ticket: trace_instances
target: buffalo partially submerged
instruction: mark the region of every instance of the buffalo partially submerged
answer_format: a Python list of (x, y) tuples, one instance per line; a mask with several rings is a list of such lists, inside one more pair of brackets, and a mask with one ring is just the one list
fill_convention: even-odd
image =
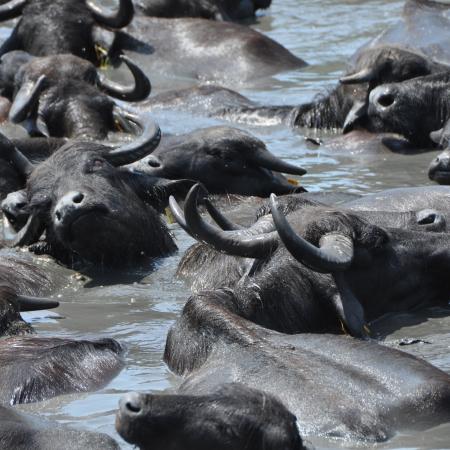
[[(196, 205), (200, 185), (192, 188), (186, 200), (183, 214), (173, 199), (171, 205), (178, 222), (196, 239), (207, 244), (191, 248), (179, 266), (179, 274), (194, 278), (196, 289), (223, 287), (234, 288), (230, 294), (240, 315), (268, 328), (289, 333), (304, 332), (340, 332), (342, 322), (353, 335), (360, 336), (365, 335), (365, 324), (386, 313), (447, 303), (449, 287), (444, 267), (448, 263), (446, 251), (450, 237), (447, 233), (433, 233), (374, 225), (363, 218), (364, 214), (315, 205), (292, 197), (283, 200), (283, 206), (295, 228), (304, 238), (297, 236), (287, 224), (274, 199), (271, 200), (272, 216), (265, 214), (248, 229), (243, 229), (231, 223), (215, 209), (212, 216), (223, 230), (205, 222), (198, 213)], [(443, 218), (435, 212), (425, 212), (422, 218), (407, 214), (414, 227), (431, 224), (433, 230), (437, 221), (439, 231)], [(403, 216), (369, 212), (369, 221), (390, 225)], [(293, 248), (287, 238), (299, 245)]]
[[(27, 178), (26, 203), (16, 209), (28, 217), (26, 223), (14, 238), (12, 245), (27, 245), (38, 243), (34, 250), (49, 253), (70, 265), (77, 257), (100, 265), (122, 267), (146, 261), (150, 258), (168, 255), (174, 251), (176, 247), (165, 225), (154, 208), (163, 208), (164, 199), (179, 187), (184, 185), (184, 181), (165, 181), (133, 173), (119, 166), (131, 163), (149, 153), (157, 146), (160, 136), (160, 128), (149, 119), (141, 139), (113, 150), (100, 144), (85, 142), (68, 143), (35, 168), (10, 142), (9, 149), (9, 158)], [(45, 243), (38, 241), (45, 230)], [(15, 209), (7, 207), (10, 216)]]
[(140, 105), (147, 108), (162, 108), (169, 107), (186, 109), (194, 113), (217, 117), (232, 121), (263, 125), (283, 123), (290, 126), (323, 129), (337, 129), (344, 128), (349, 131), (357, 119), (366, 114), (369, 94), (375, 87), (388, 82), (397, 82), (442, 71), (445, 66), (434, 61), (422, 54), (394, 46), (381, 46), (361, 52), (352, 64), (345, 76), (340, 79), (341, 83), (330, 92), (318, 96), (311, 102), (300, 105), (285, 105), (263, 106), (229, 89), (208, 85), (165, 92), (157, 95)]
[(72, 450), (119, 450), (118, 444), (111, 438), (105, 434), (75, 429), (41, 417), (34, 415), (22, 413), (15, 408), (0, 406), (0, 447), (5, 449), (28, 450), (32, 449), (37, 450), (59, 449)]
[(298, 191), (303, 192), (303, 188), (296, 186), (296, 181), (286, 179), (280, 172), (301, 176), (306, 173), (305, 169), (293, 165), (280, 159), (269, 152), (263, 142), (246, 132), (238, 129), (218, 126), (199, 130), (183, 135), (163, 138), (161, 145), (150, 155), (133, 165), (136, 170), (146, 173), (152, 176), (170, 179), (189, 179), (201, 182), (211, 193), (225, 193), (268, 197), (272, 191), (280, 195)]
[(131, 22), (134, 14), (133, 4), (131, 0), (119, 0), (118, 10), (114, 13), (106, 12), (90, 1), (86, 0), (10, 0), (0, 5), (0, 20), (6, 20), (21, 16), (11, 35), (4, 43), (0, 49), (0, 55), (13, 50), (23, 50), (35, 56), (45, 56), (65, 53), (75, 55), (88, 60), (94, 63), (98, 63), (97, 44), (108, 49), (114, 39), (114, 35), (102, 28), (115, 29), (123, 28)]
[[(212, 395), (222, 383), (239, 382), (248, 387), (274, 395), (296, 416), (300, 432), (303, 438), (316, 436), (367, 442), (385, 441), (401, 430), (420, 430), (450, 421), (450, 376), (430, 364), (405, 353), (382, 346), (374, 342), (358, 340), (348, 337), (323, 334), (286, 335), (269, 330), (245, 318), (247, 314), (241, 310), (229, 289), (202, 292), (190, 298), (178, 320), (169, 333), (166, 345), (165, 358), (172, 370), (187, 377), (178, 390), (181, 395), (164, 403), (164, 398), (155, 400), (156, 408), (152, 409), (145, 396), (139, 398), (135, 409), (135, 435), (150, 448), (153, 441), (162, 435), (158, 433), (145, 435), (145, 429), (142, 425), (152, 420), (154, 410), (157, 417), (167, 415), (175, 421), (174, 402), (183, 418), (192, 417), (188, 405), (192, 405), (191, 395), (202, 397)], [(237, 410), (246, 410), (245, 396)], [(224, 408), (217, 399), (217, 407), (219, 414)], [(283, 301), (283, 292), (279, 291), (277, 302)], [(235, 448), (245, 449), (245, 440)], [(171, 432), (175, 442), (178, 433)]]
[(235, 383), (219, 385), (213, 392), (203, 395), (159, 395), (130, 393), (121, 399), (116, 419), (116, 429), (124, 439), (142, 449), (164, 450), (168, 448), (175, 450), (208, 450), (213, 448), (219, 450), (304, 450), (297, 427), (296, 418), (275, 396)]
[[(20, 66), (13, 80), (2, 70), (9, 71), (8, 63), (0, 63), (0, 72), (5, 80), (2, 85), (4, 90), (14, 92), (13, 101), (9, 114), (10, 120), (14, 122), (21, 122), (27, 118), (31, 119), (31, 130), (46, 136), (69, 137), (75, 138), (84, 137), (105, 139), (109, 131), (117, 130), (116, 116), (123, 121), (123, 114), (108, 94), (123, 100), (131, 101), (142, 100), (148, 96), (151, 89), (150, 82), (142, 71), (130, 60), (126, 56), (121, 57), (132, 73), (135, 81), (133, 86), (123, 86), (110, 80), (91, 63), (74, 55), (52, 55), (52, 56), (32, 58)], [(12, 52), (21, 60), (24, 52)], [(3, 58), (14, 60), (14, 55), (6, 54)]]
[(250, 19), (254, 18), (255, 14), (258, 9), (266, 9), (271, 5), (271, 0), (138, 0), (134, 3), (139, 11), (146, 15), (154, 17), (195, 17), (223, 21)]
[[(269, 77), (283, 71), (300, 69), (306, 65), (304, 61), (294, 55), (285, 48), (268, 37), (246, 26), (231, 23), (189, 18), (175, 19), (154, 18), (139, 16), (117, 37), (117, 47), (130, 56), (152, 76), (152, 82), (172, 86), (174, 77), (187, 78), (204, 81), (225, 83), (232, 86), (248, 83), (260, 78)], [(229, 57), (223, 50), (233, 48)]]
[[(7, 404), (30, 403), (69, 393), (95, 390), (107, 384), (123, 368), (123, 348), (113, 339), (91, 340), (77, 340), (23, 336), (32, 333), (32, 327), (22, 319), (20, 312), (43, 310), (57, 307), (59, 303), (52, 299), (34, 296), (49, 290), (51, 283), (45, 271), (30, 262), (9, 254), (2, 254), (0, 261), (0, 337), (0, 403)], [(0, 442), (6, 438), (0, 434)]]

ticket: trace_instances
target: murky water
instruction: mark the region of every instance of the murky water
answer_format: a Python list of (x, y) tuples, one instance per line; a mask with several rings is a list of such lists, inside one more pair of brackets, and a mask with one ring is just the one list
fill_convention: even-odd
[[(127, 346), (126, 369), (102, 391), (89, 394), (63, 396), (38, 404), (19, 406), (24, 410), (37, 412), (53, 419), (110, 434), (128, 448), (114, 431), (114, 417), (119, 397), (127, 391), (134, 390), (158, 392), (171, 388), (177, 381), (162, 362), (166, 333), (189, 296), (187, 288), (174, 278), (175, 269), (182, 254), (192, 242), (177, 226), (171, 225), (180, 250), (177, 255), (161, 261), (156, 270), (138, 282), (124, 284), (118, 280), (86, 282), (74, 273), (58, 266), (44, 257), (39, 262), (46, 265), (51, 272), (67, 281), (60, 291), (61, 307), (53, 312), (25, 314), (25, 318), (32, 322), (38, 334), (44, 336), (97, 337), (112, 336)], [(310, 63), (308, 69), (278, 76), (273, 80), (255, 88), (240, 91), (252, 99), (271, 104), (294, 104), (308, 101), (315, 95), (334, 85), (352, 53), (369, 39), (397, 20), (403, 5), (403, 1), (307, 0), (274, 0), (274, 6), (262, 16), (255, 28), (267, 34)], [(360, 193), (371, 192), (391, 187), (429, 184), (426, 172), (432, 153), (409, 156), (395, 155), (387, 151), (365, 152), (356, 144), (348, 151), (337, 151), (329, 144), (319, 148), (306, 144), (302, 132), (279, 127), (265, 128), (252, 127), (248, 129), (266, 142), (272, 152), (309, 169), (302, 183), (310, 190), (336, 190)], [(388, 324), (378, 324), (377, 329), (388, 334), (388, 341), (404, 337), (419, 336), (436, 344), (429, 348), (424, 344), (424, 355), (444, 370), (450, 372), (449, 339), (443, 336), (450, 327), (450, 319), (436, 312), (431, 320), (414, 314), (397, 319), (393, 332)], [(414, 436), (401, 435), (378, 448), (450, 448), (450, 426), (446, 425)], [(184, 113), (162, 112), (155, 115), (164, 131), (175, 133), (186, 132), (200, 127), (221, 123), (217, 120), (196, 118)], [(335, 448), (339, 444), (313, 441), (320, 448)]]

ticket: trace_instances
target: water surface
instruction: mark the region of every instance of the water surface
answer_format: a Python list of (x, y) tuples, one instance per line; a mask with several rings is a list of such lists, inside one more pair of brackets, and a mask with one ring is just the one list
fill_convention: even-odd
[[(175, 225), (170, 225), (180, 249), (178, 254), (160, 262), (156, 270), (138, 282), (124, 283), (117, 280), (99, 280), (84, 287), (83, 277), (60, 267), (46, 257), (39, 260), (51, 271), (67, 280), (60, 292), (61, 308), (52, 312), (25, 314), (41, 336), (60, 336), (78, 338), (112, 336), (127, 346), (126, 367), (107, 387), (96, 393), (64, 396), (41, 403), (19, 407), (24, 410), (36, 412), (60, 421), (108, 433), (120, 441), (124, 448), (129, 448), (114, 431), (114, 417), (120, 395), (131, 390), (159, 392), (169, 389), (178, 383), (176, 377), (170, 373), (162, 361), (166, 333), (190, 295), (185, 286), (173, 277), (181, 255), (193, 241)], [(253, 88), (240, 89), (242, 93), (255, 100), (269, 104), (296, 104), (304, 102), (334, 86), (352, 54), (362, 45), (397, 20), (403, 5), (402, 1), (274, 0), (274, 5), (261, 16), (254, 27), (276, 40), (311, 64), (303, 70), (280, 75)], [(310, 190), (337, 190), (356, 193), (366, 193), (392, 187), (430, 184), (426, 172), (433, 153), (406, 156), (393, 154), (387, 151), (366, 152), (362, 146), (354, 145), (350, 151), (336, 151), (330, 143), (318, 148), (305, 142), (304, 133), (280, 127), (244, 127), (265, 141), (270, 150), (280, 156), (307, 168), (309, 172), (301, 181)], [(433, 318), (408, 316), (392, 330), (387, 325), (384, 330), (392, 340), (413, 336), (430, 337), (436, 345), (424, 355), (444, 370), (450, 372), (449, 340), (445, 340), (444, 335), (450, 327), (450, 319), (436, 314)], [(450, 426), (446, 425), (419, 435), (400, 435), (387, 444), (381, 444), (377, 448), (412, 449), (450, 448)], [(156, 118), (165, 132), (180, 133), (223, 122), (175, 112), (157, 112)], [(320, 448), (336, 448), (340, 443), (313, 441)], [(156, 90), (168, 87), (156, 86)]]

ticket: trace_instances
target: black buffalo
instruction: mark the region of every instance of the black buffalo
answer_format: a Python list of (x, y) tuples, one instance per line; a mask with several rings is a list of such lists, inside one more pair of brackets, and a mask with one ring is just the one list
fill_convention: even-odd
[[(122, 267), (145, 261), (152, 257), (165, 256), (175, 251), (176, 247), (166, 227), (155, 208), (162, 209), (168, 194), (183, 184), (183, 180), (170, 182), (132, 173), (119, 167), (142, 157), (157, 146), (160, 136), (159, 127), (149, 119), (143, 136), (140, 140), (115, 149), (88, 142), (75, 142), (66, 144), (45, 161), (35, 167), (10, 142), (9, 147), (9, 158), (27, 179), (26, 200), (23, 205), (5, 209), (11, 216), (14, 210), (28, 216), (26, 223), (14, 238), (12, 245), (28, 245), (36, 243), (35, 251), (49, 253), (70, 265), (76, 257), (105, 266)], [(44, 242), (38, 240), (45, 231), (46, 238)]]
[(219, 450), (303, 450), (302, 440), (297, 429), (296, 418), (275, 396), (235, 383), (228, 383), (217, 387), (213, 392), (202, 395), (158, 395), (131, 393), (122, 398), (116, 418), (116, 429), (124, 439), (142, 449), (164, 450), (168, 448), (175, 450), (208, 450), (213, 448)]
[(73, 55), (56, 55), (32, 58), (19, 67), (13, 79), (9, 76), (10, 66), (17, 67), (16, 59), (22, 60), (24, 52), (11, 52), (14, 54), (5, 54), (3, 59), (8, 58), (0, 66), (0, 72), (4, 91), (13, 92), (13, 103), (9, 113), (10, 121), (21, 122), (27, 118), (31, 119), (31, 131), (36, 131), (45, 136), (68, 137), (76, 138), (85, 137), (105, 139), (109, 131), (117, 130), (116, 120), (123, 120), (120, 109), (106, 93), (122, 100), (132, 101), (141, 100), (149, 95), (151, 89), (149, 80), (139, 68), (125, 56), (121, 57), (132, 73), (135, 81), (133, 86), (123, 86), (110, 80), (90, 62)]
[(421, 53), (411, 51), (404, 48), (392, 46), (379, 46), (360, 53), (341, 80), (340, 84), (329, 92), (319, 95), (313, 101), (300, 105), (285, 105), (263, 106), (227, 88), (209, 85), (164, 92), (153, 97), (141, 105), (147, 108), (183, 108), (193, 113), (222, 118), (231, 121), (263, 125), (270, 125), (283, 123), (289, 126), (323, 129), (344, 129), (349, 132), (355, 125), (356, 121), (366, 114), (368, 102), (368, 96), (372, 89), (384, 83), (401, 81), (442, 71), (445, 66), (435, 62)]
[(450, 82), (450, 71), (446, 71), (398, 83), (390, 83), (379, 86), (370, 92), (367, 115), (360, 118), (358, 124), (372, 131), (378, 132), (382, 131), (398, 133), (408, 139), (410, 143), (417, 147), (431, 147), (435, 146), (432, 133), (443, 128), (450, 119), (448, 93)]
[(41, 297), (42, 293), (51, 291), (53, 282), (49, 278), (44, 269), (14, 254), (2, 252), (0, 256), (0, 338), (0, 404), (14, 404), (34, 402), (73, 392), (85, 392), (97, 389), (108, 383), (123, 367), (123, 349), (117, 341), (111, 339), (93, 340), (77, 340), (28, 336), (34, 330), (22, 319), (20, 312), (43, 310), (57, 307), (59, 303), (49, 298)]
[(37, 450), (57, 449), (57, 448), (69, 450), (119, 450), (118, 444), (111, 438), (105, 434), (75, 429), (41, 417), (34, 415), (22, 413), (15, 408), (0, 406), (0, 447), (5, 449), (26, 450), (32, 449)]
[[(204, 81), (225, 83), (228, 85), (245, 84), (257, 79), (268, 77), (283, 71), (300, 69), (306, 65), (305, 61), (295, 56), (285, 48), (268, 37), (246, 26), (227, 22), (218, 22), (202, 19), (189, 18), (169, 19), (138, 16), (123, 32), (118, 33), (116, 47), (133, 58), (146, 72), (152, 74), (152, 83), (173, 87), (173, 79), (177, 77)], [(232, 52), (228, 57), (222, 49), (233, 48)]]
[(199, 130), (179, 136), (171, 136), (163, 138), (160, 146), (150, 155), (133, 165), (136, 170), (146, 173), (152, 176), (170, 179), (189, 179), (201, 182), (209, 192), (218, 194), (226, 193), (267, 197), (272, 193), (283, 194), (305, 190), (298, 186), (296, 181), (286, 179), (280, 172), (301, 176), (307, 172), (302, 168), (295, 166), (276, 157), (269, 152), (264, 143), (250, 134), (241, 130), (233, 128), (219, 126)]
[[(248, 229), (236, 226), (215, 211), (213, 217), (224, 231), (202, 220), (195, 205), (200, 188), (197, 184), (190, 192), (186, 200), (183, 214), (173, 199), (171, 203), (173, 212), (179, 223), (196, 239), (207, 244), (194, 247), (187, 252), (179, 267), (180, 275), (195, 278), (196, 287), (202, 289), (221, 287), (233, 288), (231, 295), (239, 312), (244, 317), (268, 328), (289, 333), (304, 332), (340, 332), (342, 322), (354, 336), (366, 335), (365, 324), (386, 313), (439, 304), (446, 304), (450, 287), (446, 275), (446, 248), (450, 236), (446, 234), (385, 227), (393, 224), (388, 214), (370, 212), (368, 219), (386, 226), (374, 225), (364, 218), (364, 214), (324, 207), (290, 197), (283, 201), (283, 207), (305, 240), (297, 236), (300, 247), (296, 252), (291, 249), (298, 261), (285, 249), (285, 230), (292, 238), (293, 232), (287, 225), (278, 209), (275, 199), (270, 202), (275, 219), (275, 224), (271, 215), (265, 214)], [(426, 212), (425, 219), (412, 215), (412, 226), (417, 227), (417, 223), (439, 225), (443, 220), (438, 214)]]
[(271, 5), (271, 0), (137, 0), (135, 3), (139, 11), (146, 15), (156, 17), (195, 17), (223, 21), (229, 21), (255, 18), (255, 14), (258, 9), (266, 9)]
[(99, 61), (97, 46), (109, 48), (114, 39), (114, 35), (101, 27), (116, 29), (124, 27), (130, 23), (134, 14), (133, 4), (131, 0), (119, 0), (119, 7), (116, 13), (110, 13), (103, 11), (93, 3), (87, 0), (12, 0), (0, 6), (0, 20), (6, 20), (16, 17), (21, 16), (11, 35), (4, 43), (0, 49), (0, 55), (13, 50), (23, 50), (35, 56), (43, 56), (66, 53), (76, 55), (95, 63)]
[[(161, 429), (145, 428), (155, 417), (165, 417), (168, 424), (182, 416), (189, 424), (193, 413), (189, 406), (196, 403), (190, 396), (209, 397), (224, 383), (237, 382), (276, 396), (297, 418), (299, 430), (303, 438), (315, 436), (369, 443), (385, 441), (401, 430), (420, 430), (450, 421), (450, 376), (426, 362), (410, 355), (378, 344), (372, 341), (364, 341), (345, 336), (321, 334), (308, 334), (286, 335), (267, 329), (245, 318), (247, 314), (238, 305), (229, 289), (202, 292), (190, 298), (184, 308), (181, 316), (169, 332), (164, 357), (173, 371), (186, 377), (178, 390), (179, 396), (164, 402), (164, 397), (155, 401), (155, 409), (151, 408), (150, 398), (141, 396), (130, 405), (129, 418), (133, 420), (136, 443), (144, 443), (141, 448), (149, 448), (164, 435)], [(223, 406), (218, 398), (214, 420), (226, 413), (226, 399)], [(248, 410), (245, 396), (241, 402), (235, 398), (238, 413)], [(246, 435), (236, 449), (246, 449)], [(177, 434), (172, 427), (170, 437), (177, 444)], [(280, 290), (277, 302), (284, 300)], [(183, 423), (175, 429), (183, 431)]]

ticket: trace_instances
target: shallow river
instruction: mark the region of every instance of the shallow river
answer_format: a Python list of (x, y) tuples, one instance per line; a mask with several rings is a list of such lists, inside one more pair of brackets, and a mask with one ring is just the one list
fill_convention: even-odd
[[(43, 403), (21, 406), (23, 410), (34, 411), (60, 421), (110, 434), (128, 448), (114, 431), (114, 415), (120, 395), (131, 390), (161, 392), (177, 384), (177, 378), (169, 372), (161, 360), (167, 331), (178, 315), (189, 295), (188, 289), (173, 277), (182, 252), (193, 242), (177, 226), (171, 225), (180, 250), (177, 255), (161, 261), (153, 272), (143, 278), (136, 275), (137, 281), (124, 282), (116, 278), (87, 282), (78, 274), (61, 268), (45, 257), (38, 261), (65, 281), (60, 293), (61, 307), (53, 312), (26, 314), (25, 318), (32, 322), (40, 336), (95, 337), (112, 336), (127, 346), (126, 366), (119, 376), (103, 389), (91, 394), (62, 396)], [(241, 90), (245, 95), (264, 103), (293, 104), (310, 100), (313, 96), (334, 85), (355, 50), (386, 27), (395, 22), (401, 13), (403, 1), (274, 0), (274, 5), (260, 17), (255, 28), (267, 34), (310, 63), (305, 70), (281, 75), (257, 88)], [(307, 168), (309, 172), (303, 179), (303, 184), (310, 190), (338, 190), (357, 193), (366, 193), (390, 187), (430, 184), (425, 173), (433, 153), (410, 156), (395, 155), (386, 151), (364, 155), (357, 146), (352, 151), (336, 153), (330, 146), (316, 147), (306, 144), (302, 133), (281, 127), (261, 128), (253, 127), (248, 129), (266, 142), (272, 152)], [(450, 320), (436, 312), (430, 320), (414, 315), (405, 315), (390, 334), (389, 323), (379, 327), (389, 333), (388, 340), (407, 336), (433, 336), (434, 345), (426, 353), (427, 358), (450, 373), (449, 339), (442, 336), (450, 327)], [(450, 424), (415, 436), (402, 435), (376, 448), (450, 448)], [(221, 123), (217, 120), (194, 118), (188, 114), (162, 112), (155, 115), (163, 131), (177, 133), (185, 132), (204, 126)], [(312, 441), (319, 448), (333, 448), (342, 444)]]

